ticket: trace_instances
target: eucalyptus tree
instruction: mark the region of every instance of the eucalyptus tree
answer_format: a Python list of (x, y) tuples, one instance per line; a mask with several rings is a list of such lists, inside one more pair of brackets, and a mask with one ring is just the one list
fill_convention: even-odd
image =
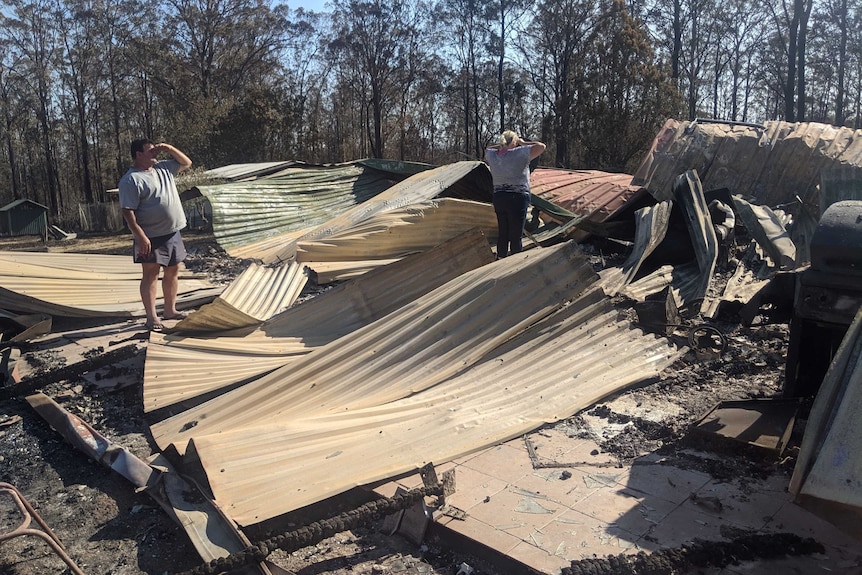
[(21, 169), (19, 165), (19, 150), (21, 146), (20, 129), (21, 119), (26, 118), (20, 111), (20, 100), (18, 96), (18, 85), (12, 71), (15, 62), (10, 57), (6, 39), (0, 38), (0, 51), (4, 54), (0, 58), (0, 112), (2, 112), (2, 125), (0, 125), (0, 135), (3, 141), (3, 150), (5, 154), (5, 161), (0, 169), (0, 193), (5, 195), (7, 191), (11, 193), (11, 197), (3, 197), (3, 202), (24, 197), (25, 186), (21, 176)]
[[(852, 102), (847, 101), (847, 113), (853, 120), (851, 126), (856, 129), (862, 128), (862, 7), (858, 0), (854, 0), (852, 13), (850, 12), (848, 32), (848, 42), (847, 67), (848, 79), (846, 83), (848, 90), (848, 96), (852, 96)], [(845, 123), (850, 124), (846, 119)]]
[(332, 87), (328, 94), (329, 120), (326, 127), (325, 144), (326, 152), (323, 157), (329, 162), (340, 162), (353, 159), (373, 156), (372, 147), (374, 141), (369, 94), (371, 93), (369, 75), (364, 74), (358, 61), (351, 59), (339, 59), (333, 70)]
[(783, 119), (790, 122), (805, 120), (805, 76), (808, 23), (814, 0), (762, 0), (774, 27), (771, 33), (772, 46), (780, 51), (784, 62), (779, 74), (783, 83), (781, 87), (783, 99)]
[(415, 160), (436, 164), (448, 163), (450, 157), (456, 161), (464, 158), (450, 155), (463, 147), (457, 146), (456, 137), (460, 130), (447, 130), (447, 79), (453, 76), (452, 71), (447, 62), (441, 56), (430, 56), (424, 65), (420, 67), (411, 112), (413, 119), (406, 145), (414, 150)]
[(444, 55), (450, 53), (456, 65), (453, 75), (453, 85), (460, 96), (461, 125), (462, 137), (458, 138), (463, 144), (458, 151), (469, 157), (482, 157), (488, 133), (485, 100), (489, 91), (487, 79), (483, 73), (490, 56), (486, 48), (493, 41), (490, 34), (493, 0), (442, 0), (438, 6), (439, 21), (446, 31), (449, 41), (444, 44)]
[(718, 6), (709, 0), (687, 0), (687, 26), (685, 30), (681, 63), (681, 72), (685, 80), (685, 90), (689, 119), (695, 119), (702, 108), (703, 96), (701, 89), (705, 85), (704, 78), (710, 62), (710, 56), (718, 52), (718, 46), (721, 40), (716, 21)]
[(351, 82), (363, 107), (367, 109), (369, 122), (365, 129), (371, 145), (371, 154), (375, 157), (384, 157), (386, 141), (392, 115), (395, 111), (400, 95), (415, 79), (415, 60), (420, 32), (418, 21), (419, 13), (415, 5), (405, 0), (350, 0), (345, 4), (336, 6), (333, 12), (334, 26), (334, 38), (329, 46), (330, 52), (340, 67), (353, 66), (358, 74)]
[(635, 19), (629, 14), (621, 0), (605, 0), (601, 10), (605, 16), (601, 19), (585, 56), (586, 64), (576, 127), (585, 166), (612, 171), (633, 171), (648, 148), (653, 136), (667, 117), (675, 117), (681, 110), (681, 102), (676, 86), (667, 70), (656, 58), (643, 23)]
[[(243, 99), (249, 95), (248, 87), (253, 86), (258, 90), (265, 86), (278, 66), (278, 57), (283, 43), (287, 25), (287, 6), (279, 4), (271, 5), (264, 0), (168, 0), (166, 6), (170, 8), (161, 20), (161, 15), (148, 11), (135, 53), (154, 82), (153, 86), (164, 107), (161, 112), (189, 140), (185, 144), (190, 152), (206, 160), (221, 155), (224, 147), (232, 145), (221, 138), (217, 126), (229, 116), (235, 108), (245, 106)], [(166, 28), (173, 33), (166, 36), (160, 32)]]
[(527, 11), (533, 4), (533, 0), (489, 0), (489, 5), (493, 19), (493, 27), (490, 32), (491, 40), (491, 51), (496, 57), (497, 94), (499, 110), (499, 128), (501, 133), (507, 128), (506, 104), (505, 69), (507, 61), (507, 46), (518, 47), (521, 23)]
[[(751, 93), (754, 88), (752, 81), (756, 77), (755, 70), (757, 63), (756, 56), (762, 50), (765, 21), (764, 13), (759, 9), (758, 0), (730, 0), (723, 5), (721, 24), (724, 32), (723, 44), (728, 57), (728, 73), (730, 77), (730, 90), (727, 97), (730, 107), (724, 118), (734, 121), (748, 121)], [(717, 75), (716, 82), (721, 81)], [(715, 113), (714, 117), (722, 117)]]
[(812, 41), (810, 45), (812, 89), (810, 101), (814, 107), (811, 118), (823, 121), (831, 121), (838, 125), (843, 125), (851, 113), (848, 95), (854, 90), (858, 92), (858, 80), (854, 86), (853, 80), (856, 76), (856, 64), (862, 51), (862, 32), (859, 28), (862, 15), (862, 4), (857, 0), (824, 0), (812, 14)]
[(404, 38), (402, 66), (399, 72), (400, 80), (396, 85), (396, 90), (393, 98), (395, 110), (393, 119), (394, 123), (391, 130), (397, 140), (397, 153), (393, 156), (401, 160), (418, 160), (418, 155), (416, 135), (418, 128), (414, 112), (418, 96), (417, 89), (424, 70), (431, 66), (432, 58), (427, 46), (420, 40), (424, 37), (425, 23), (430, 19), (425, 6), (418, 2), (412, 5), (412, 19)]
[(533, 44), (534, 50), (530, 57), (534, 84), (548, 106), (553, 135), (554, 165), (561, 167), (572, 167), (579, 163), (572, 147), (579, 142), (576, 127), (576, 116), (579, 112), (583, 97), (583, 85), (587, 72), (587, 55), (593, 44), (593, 40), (600, 29), (599, 25), (605, 17), (597, 0), (544, 0), (539, 3), (535, 18), (529, 29), (533, 31), (528, 36)]
[(694, 119), (705, 109), (709, 100), (709, 93), (704, 92), (705, 87), (709, 86), (708, 78), (713, 70), (724, 65), (721, 43), (723, 37), (720, 19), (722, 7), (712, 0), (655, 0), (645, 13), (649, 19), (647, 24), (657, 31), (660, 48), (670, 61), (671, 75), (677, 82), (680, 91), (685, 94), (688, 110), (688, 119)]
[[(834, 5), (830, 6), (832, 19), (839, 31), (839, 38), (837, 54), (837, 81), (834, 122), (839, 126), (844, 124), (845, 116), (845, 100), (848, 57), (848, 38), (850, 34), (850, 25), (852, 18), (848, 10), (848, 0), (838, 0)], [(858, 33), (858, 27), (853, 29)]]
[(55, 4), (52, 11), (53, 19), (57, 26), (59, 83), (57, 88), (67, 121), (74, 136), (75, 146), (66, 149), (74, 149), (76, 155), (66, 154), (63, 159), (65, 166), (64, 173), (71, 179), (72, 187), (82, 189), (86, 202), (91, 203), (102, 199), (101, 181), (94, 179), (94, 161), (91, 142), (97, 139), (97, 132), (94, 128), (95, 117), (94, 113), (96, 94), (100, 84), (102, 58), (96, 38), (98, 34), (95, 17), (94, 3), (90, 0), (68, 0)]
[[(123, 0), (100, 0), (93, 5), (93, 15), (97, 32), (95, 38), (102, 63), (102, 89), (98, 94), (99, 99), (98, 106), (101, 112), (99, 130), (106, 133), (104, 149), (110, 147), (110, 160), (105, 162), (102, 171), (103, 175), (112, 181), (118, 179), (124, 172), (128, 163), (128, 142), (124, 141), (123, 135), (129, 130), (123, 121), (124, 107), (128, 104), (127, 99), (134, 86), (130, 80), (134, 75), (131, 68), (128, 45), (132, 29), (131, 14)], [(105, 121), (106, 114), (110, 121)]]
[(56, 28), (53, 24), (50, 0), (38, 0), (31, 2), (24, 0), (7, 0), (10, 15), (4, 16), (0, 29), (8, 41), (16, 82), (24, 93), (23, 97), (30, 103), (37, 122), (36, 139), (41, 157), (37, 157), (31, 143), (25, 139), (25, 151), (32, 160), (29, 176), (33, 178), (33, 186), (36, 191), (44, 190), (44, 197), (36, 197), (44, 202), (54, 214), (59, 214), (62, 202), (53, 134), (53, 128), (56, 117), (54, 94), (57, 65), (57, 43)]
[(325, 55), (328, 17), (324, 14), (300, 10), (293, 11), (289, 19), (281, 57), (281, 78), (279, 84), (286, 87), (285, 111), (280, 147), (283, 154), (302, 154), (302, 160), (318, 160), (318, 154), (323, 151), (322, 136), (326, 124), (324, 95), (331, 65)]
[[(178, 57), (173, 54), (170, 38), (160, 32), (170, 28), (169, 11), (150, 3), (133, 3), (128, 5), (128, 32), (121, 45), (121, 53), (128, 63), (127, 79), (128, 85), (124, 90), (120, 109), (128, 140), (142, 137), (159, 139), (171, 134), (171, 140), (177, 142), (175, 134), (188, 134), (193, 132), (192, 123), (184, 120), (183, 112), (189, 107), (188, 100), (180, 95), (188, 92), (185, 80), (178, 72), (179, 66)], [(177, 143), (196, 156), (190, 145), (191, 138), (184, 137)], [(128, 145), (124, 157), (128, 158)]]

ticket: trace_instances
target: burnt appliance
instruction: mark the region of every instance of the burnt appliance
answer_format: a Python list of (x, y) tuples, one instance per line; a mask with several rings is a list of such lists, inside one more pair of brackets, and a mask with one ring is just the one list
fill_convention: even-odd
[(862, 304), (862, 200), (850, 200), (833, 203), (823, 213), (810, 242), (810, 267), (798, 274), (785, 373), (784, 395), (788, 397), (811, 397), (816, 395), (825, 374), (851, 322)]

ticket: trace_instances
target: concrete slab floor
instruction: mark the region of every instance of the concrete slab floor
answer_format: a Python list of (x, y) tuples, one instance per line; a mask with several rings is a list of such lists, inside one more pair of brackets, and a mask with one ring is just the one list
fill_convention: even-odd
[[(445, 501), (466, 514), (462, 519), (443, 514), (435, 515), (435, 530), (448, 530), (538, 573), (557, 574), (573, 560), (676, 548), (696, 538), (712, 541), (727, 541), (744, 530), (760, 533), (791, 533), (819, 541), (827, 549), (825, 554), (746, 562), (728, 567), (696, 570), (709, 575), (756, 575), (832, 573), (862, 574), (862, 543), (792, 502), (792, 497), (786, 490), (790, 477), (778, 475), (747, 486), (718, 482), (701, 472), (676, 468), (652, 455), (624, 468), (583, 465), (571, 467), (533, 469), (524, 440), (518, 438), (438, 468), (438, 476), (446, 469), (455, 468), (455, 493)], [(563, 437), (552, 438), (554, 458), (574, 462), (597, 447), (584, 440), (570, 439), (571, 449), (565, 449)], [(408, 489), (422, 485), (417, 474), (395, 482)]]

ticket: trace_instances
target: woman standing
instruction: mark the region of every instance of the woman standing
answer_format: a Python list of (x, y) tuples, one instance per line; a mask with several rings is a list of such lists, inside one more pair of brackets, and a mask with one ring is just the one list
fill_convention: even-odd
[(502, 132), (499, 145), (491, 146), (486, 150), (485, 158), (491, 172), (494, 187), (493, 204), (498, 223), (497, 259), (522, 251), (522, 235), (530, 202), (530, 162), (543, 153), (546, 147), (543, 142), (522, 140), (514, 131), (509, 130)]

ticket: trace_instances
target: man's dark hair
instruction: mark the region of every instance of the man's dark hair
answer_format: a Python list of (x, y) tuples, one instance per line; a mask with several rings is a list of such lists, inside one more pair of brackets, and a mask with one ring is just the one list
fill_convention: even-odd
[(143, 152), (144, 145), (149, 144), (155, 144), (151, 139), (136, 139), (131, 142), (130, 150), (132, 159), (136, 159), (136, 154), (139, 152)]

